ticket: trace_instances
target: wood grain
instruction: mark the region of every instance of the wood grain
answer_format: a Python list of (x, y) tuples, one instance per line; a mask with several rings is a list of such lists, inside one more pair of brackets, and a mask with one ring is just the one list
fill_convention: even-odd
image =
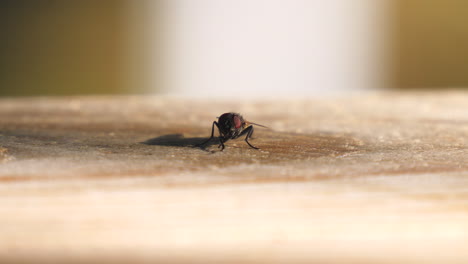
[[(207, 100), (155, 96), (23, 98), (0, 98), (0, 262), (35, 263), (39, 261), (86, 263), (105, 260), (117, 262), (218, 263), (306, 263), (317, 262), (342, 263), (467, 263), (468, 257), (468, 93), (460, 91), (447, 92), (379, 93), (333, 98), (286, 99), (255, 101)], [(218, 151), (216, 139), (204, 148), (195, 146), (210, 136), (212, 120), (228, 111), (241, 112), (247, 120), (267, 125), (272, 129), (256, 128), (252, 141), (260, 150), (251, 149), (242, 139), (228, 141), (223, 152)]]

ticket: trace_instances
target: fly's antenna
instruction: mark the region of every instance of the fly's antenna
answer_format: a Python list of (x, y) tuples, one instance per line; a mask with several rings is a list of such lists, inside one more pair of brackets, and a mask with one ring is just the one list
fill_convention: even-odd
[(265, 128), (270, 129), (269, 127), (255, 123), (247, 121), (246, 120), (246, 124), (250, 125), (254, 125)]

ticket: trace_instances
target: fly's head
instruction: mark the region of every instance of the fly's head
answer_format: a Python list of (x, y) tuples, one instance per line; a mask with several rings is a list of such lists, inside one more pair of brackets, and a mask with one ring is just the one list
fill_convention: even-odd
[(246, 123), (242, 116), (240, 114), (229, 112), (231, 113), (226, 113), (221, 115), (218, 119), (219, 129), (221, 134), (223, 138), (228, 139), (233, 139), (237, 138), (241, 134), (244, 129), (246, 125)]

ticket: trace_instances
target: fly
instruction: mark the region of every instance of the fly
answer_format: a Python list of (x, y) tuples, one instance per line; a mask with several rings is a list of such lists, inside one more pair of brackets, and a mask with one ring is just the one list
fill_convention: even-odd
[(246, 121), (241, 115), (237, 113), (230, 112), (222, 114), (218, 119), (218, 122), (214, 121), (212, 125), (212, 130), (210, 138), (204, 142), (198, 145), (201, 146), (209, 142), (214, 136), (214, 127), (217, 126), (219, 133), (219, 141), (220, 143), (218, 147), (222, 152), (225, 147), (224, 143), (231, 139), (235, 139), (246, 134), (245, 141), (250, 147), (255, 149), (259, 149), (251, 144), (248, 140), (252, 135), (254, 131), (253, 125), (254, 125), (266, 128), (265, 126), (258, 124)]

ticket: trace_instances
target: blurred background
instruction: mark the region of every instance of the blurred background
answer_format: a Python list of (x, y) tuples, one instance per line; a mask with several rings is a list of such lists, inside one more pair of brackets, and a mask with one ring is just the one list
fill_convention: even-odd
[(297, 96), (379, 89), (440, 89), (468, 87), (468, 1), (458, 0), (274, 0), (267, 1), (257, 0), (139, 0), (103, 0), (99, 1), (81, 0), (1, 0), (0, 5), (0, 96), (75, 95), (102, 94), (179, 94), (191, 96), (239, 96), (244, 97)]

